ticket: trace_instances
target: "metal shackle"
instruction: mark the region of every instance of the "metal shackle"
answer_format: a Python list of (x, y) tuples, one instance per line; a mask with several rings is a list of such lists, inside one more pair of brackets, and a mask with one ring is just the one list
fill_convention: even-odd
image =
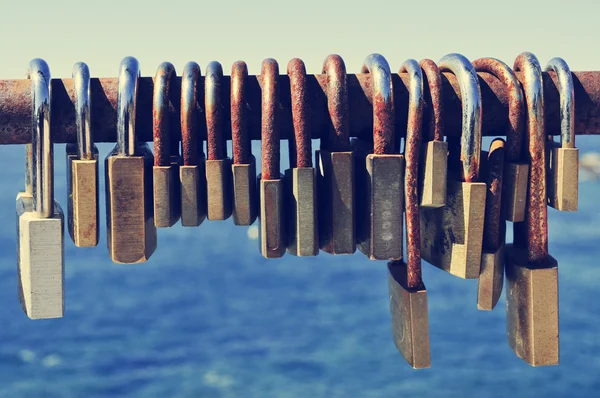
[(290, 60), (287, 67), (287, 71), (290, 81), (290, 86), (292, 110), (292, 115), (294, 130), (294, 137), (289, 140), (289, 146), (290, 168), (307, 168), (312, 167), (312, 155), (310, 125), (311, 125), (310, 112), (308, 101), (307, 79), (305, 65), (303, 61), (297, 58)]
[(482, 136), (481, 129), (482, 112), (480, 87), (479, 86), (477, 73), (467, 58), (459, 54), (454, 53), (444, 56), (439, 63), (439, 67), (442, 72), (447, 71), (452, 73), (456, 76), (461, 94), (462, 110), (462, 125), (461, 148), (462, 177), (465, 182), (477, 182), (479, 175), (480, 157)]
[(130, 156), (135, 155), (136, 145), (136, 112), (137, 102), (138, 80), (141, 74), (138, 61), (133, 57), (126, 57), (121, 61), (118, 78), (117, 122), (117, 154), (123, 156)]
[(221, 65), (218, 61), (213, 61), (208, 64), (206, 71), (205, 84), (205, 106), (207, 130), (207, 160), (222, 160), (226, 158), (226, 151), (225, 140), (223, 134), (223, 125), (222, 102), (221, 85), (223, 78), (223, 70)]
[(194, 166), (199, 164), (199, 157), (201, 150), (200, 140), (198, 130), (200, 126), (199, 117), (199, 110), (197, 105), (199, 80), (201, 72), (199, 65), (194, 62), (188, 62), (184, 67), (181, 79), (181, 102), (180, 106), (181, 132), (181, 140), (183, 163), (186, 166)]
[(561, 147), (566, 148), (575, 148), (575, 99), (574, 86), (572, 74), (566, 62), (561, 58), (555, 57), (548, 62), (545, 68), (546, 71), (552, 71), (556, 73), (559, 87), (560, 109), (560, 125)]
[(262, 127), (261, 131), (262, 153), (262, 179), (267, 180), (280, 179), (280, 132), (278, 126), (278, 108), (279, 104), (278, 95), (278, 84), (279, 70), (277, 61), (273, 59), (269, 58), (263, 61), (261, 69), (262, 89)]
[(154, 154), (154, 166), (169, 166), (171, 162), (171, 143), (172, 136), (169, 103), (172, 89), (175, 84), (176, 76), (176, 72), (174, 66), (168, 62), (163, 62), (158, 66), (154, 81), (153, 104), (153, 132)]
[(31, 161), (27, 162), (26, 172), (32, 185), (33, 207), (33, 212), (37, 218), (51, 218), (54, 214), (53, 153), (53, 147), (51, 129), (51, 77), (49, 67), (44, 60), (37, 58), (30, 61), (27, 76), (31, 81), (32, 115), (32, 130)]
[(237, 61), (232, 65), (231, 80), (231, 115), (233, 164), (249, 164), (252, 156), (250, 135), (248, 129), (248, 106), (246, 98), (246, 81), (248, 77), (248, 69), (246, 63), (242, 61)]
[(90, 160), (94, 159), (94, 142), (91, 130), (91, 94), (90, 75), (88, 66), (83, 62), (77, 62), (73, 68), (72, 75), (74, 86), (74, 92), (77, 135), (77, 153), (78, 159), (85, 160)]
[(441, 74), (438, 67), (435, 62), (429, 59), (424, 59), (419, 62), (419, 64), (425, 75), (428, 84), (430, 101), (428, 108), (429, 116), (427, 141), (444, 141), (444, 119), (443, 96)]
[(371, 54), (365, 60), (361, 69), (361, 73), (370, 73), (372, 76), (372, 96), (371, 100), (373, 108), (373, 148), (375, 154), (393, 154), (398, 146), (394, 136), (395, 130), (393, 88), (391, 78), (391, 71), (388, 63), (382, 55), (378, 54)]
[(327, 76), (327, 85), (326, 92), (328, 109), (331, 122), (331, 126), (324, 140), (326, 144), (325, 149), (335, 152), (342, 152), (350, 150), (349, 118), (349, 108), (347, 88), (347, 81), (345, 64), (342, 58), (336, 54), (331, 54), (325, 60), (321, 72)]

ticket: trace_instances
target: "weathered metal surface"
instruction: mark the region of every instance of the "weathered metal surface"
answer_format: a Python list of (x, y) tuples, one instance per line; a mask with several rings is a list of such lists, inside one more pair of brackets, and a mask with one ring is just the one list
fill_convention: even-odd
[(292, 117), (294, 129), (294, 138), (288, 140), (290, 144), (290, 168), (312, 168), (312, 153), (310, 127), (310, 105), (307, 90), (305, 65), (300, 59), (294, 58), (288, 64), (287, 71), (290, 81), (290, 85), (292, 110)]
[(199, 88), (199, 82), (201, 70), (198, 64), (194, 62), (189, 62), (184, 67), (181, 80), (181, 101), (180, 105), (181, 111), (181, 136), (183, 165), (188, 166), (194, 166), (198, 165), (200, 161), (204, 159), (202, 148), (202, 137), (206, 135), (203, 120), (201, 101), (203, 104), (203, 93)]
[(261, 119), (262, 165), (262, 179), (267, 180), (275, 180), (280, 178), (280, 126), (279, 121), (280, 117), (279, 100), (279, 70), (277, 61), (271, 58), (263, 60), (260, 79), (262, 96)]
[(435, 62), (429, 59), (423, 59), (419, 63), (424, 73), (424, 77), (426, 81), (428, 89), (425, 94), (424, 99), (426, 105), (424, 107), (424, 119), (428, 120), (427, 125), (427, 141), (443, 141), (444, 135), (444, 121), (445, 117), (443, 103), (443, 90), (441, 74)]
[(249, 112), (247, 100), (247, 91), (248, 69), (246, 63), (242, 61), (238, 61), (233, 64), (232, 68), (230, 89), (231, 128), (231, 133), (233, 157), (233, 165), (249, 164), (251, 155), (251, 146), (250, 135), (248, 127), (248, 114)]
[(321, 134), (321, 148), (336, 152), (346, 152), (350, 151), (349, 132), (349, 108), (347, 78), (345, 64), (342, 58), (338, 55), (332, 54), (325, 59), (322, 72), (326, 76), (325, 83), (325, 91), (330, 124), (326, 130), (329, 133)]

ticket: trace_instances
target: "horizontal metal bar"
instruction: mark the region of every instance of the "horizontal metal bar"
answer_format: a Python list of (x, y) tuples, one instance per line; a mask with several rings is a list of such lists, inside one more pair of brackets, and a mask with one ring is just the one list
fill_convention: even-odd
[[(31, 103), (30, 82), (26, 80), (0, 80), (0, 144), (25, 144), (31, 142)], [(91, 83), (93, 136), (96, 142), (116, 142), (116, 128), (117, 78), (94, 78)], [(574, 72), (576, 115), (576, 134), (600, 134), (600, 72)], [(73, 79), (53, 79), (52, 84), (52, 122), (54, 143), (76, 142), (76, 136)], [(498, 79), (486, 73), (479, 73), (483, 107), (483, 134), (487, 136), (504, 135), (508, 121), (506, 89)], [(347, 79), (350, 108), (350, 128), (352, 137), (372, 138), (371, 77), (367, 74), (349, 74)], [(312, 133), (312, 137), (316, 139), (329, 130), (329, 119), (326, 95), (326, 75), (309, 75), (308, 80)], [(461, 114), (458, 84), (453, 74), (444, 74), (443, 79), (445, 118), (445, 136), (459, 136), (461, 131)], [(139, 83), (137, 114), (137, 140), (152, 141), (152, 109), (153, 77), (142, 77)], [(559, 135), (559, 97), (555, 73), (544, 73), (544, 80), (547, 134)], [(249, 76), (247, 82), (248, 124), (252, 139), (260, 140), (261, 76)], [(408, 108), (407, 74), (394, 74), (393, 79), (396, 108), (396, 129), (400, 135), (405, 136)], [(289, 79), (286, 75), (280, 75), (280, 79), (281, 137), (286, 139), (293, 136)], [(225, 76), (222, 86), (222, 91), (226, 131), (224, 135), (230, 140), (230, 78)], [(180, 135), (178, 124), (179, 103), (175, 103), (171, 109), (174, 117), (175, 135)], [(180, 91), (180, 78), (173, 89)], [(199, 133), (205, 140), (205, 129)], [(198, 102), (203, 105), (203, 94)]]

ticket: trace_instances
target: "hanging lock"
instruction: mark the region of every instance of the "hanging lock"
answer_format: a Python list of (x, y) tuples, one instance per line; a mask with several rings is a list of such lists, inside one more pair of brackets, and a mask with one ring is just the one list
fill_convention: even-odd
[(280, 173), (280, 133), (278, 124), (279, 90), (278, 82), (279, 74), (278, 63), (273, 59), (265, 59), (262, 64), (260, 80), (262, 93), (262, 129), (261, 133), (262, 151), (262, 172), (258, 177), (260, 209), (259, 218), (259, 242), (261, 254), (266, 258), (279, 258), (285, 254), (286, 244), (284, 217), (284, 188), (283, 177)]
[(232, 169), (233, 181), (233, 219), (236, 226), (248, 226), (253, 224), (257, 217), (256, 167), (255, 157), (251, 154), (251, 142), (247, 119), (248, 105), (246, 97), (246, 84), (248, 72), (246, 63), (240, 61), (233, 63), (231, 78), (231, 116), (233, 159)]
[(200, 107), (198, 103), (198, 89), (200, 73), (200, 68), (196, 62), (189, 62), (184, 67), (181, 80), (181, 142), (183, 158), (183, 163), (179, 168), (181, 208), (181, 226), (195, 227), (200, 225), (206, 217), (207, 209), (207, 195), (205, 165), (205, 158), (202, 149), (202, 141), (198, 130), (205, 124), (199, 122), (200, 114)]
[(51, 77), (47, 63), (40, 59), (35, 59), (30, 62), (27, 78), (31, 80), (32, 110), (32, 143), (26, 148), (26, 190), (18, 194), (16, 199), (17, 229), (17, 254), (19, 297), (23, 310), (30, 319), (43, 319), (64, 317), (64, 217), (61, 207), (54, 199), (53, 170), (53, 146), (51, 128)]
[(439, 63), (441, 71), (448, 71), (456, 75), (462, 101), (462, 133), (460, 157), (461, 171), (449, 175), (447, 186), (447, 201), (445, 207), (421, 212), (421, 243), (422, 257), (435, 266), (461, 278), (479, 278), (480, 268), (486, 194), (486, 183), (478, 182), (481, 145), (481, 97), (477, 74), (469, 61), (461, 54), (448, 54)]
[(339, 55), (329, 55), (324, 62), (322, 72), (327, 78), (327, 101), (331, 124), (326, 138), (321, 140), (320, 150), (315, 152), (315, 163), (318, 172), (317, 177), (319, 196), (318, 216), (319, 228), (319, 245), (322, 250), (332, 255), (347, 254), (353, 254), (356, 250), (356, 243), (355, 163), (354, 154), (350, 147), (349, 132), (349, 109), (347, 92), (346, 73), (344, 62)]
[(91, 109), (90, 76), (88, 67), (84, 62), (79, 62), (74, 65), (73, 71), (74, 91), (74, 98), (76, 114), (77, 138), (77, 144), (69, 143), (66, 147), (68, 199), (68, 225), (69, 235), (77, 247), (92, 247), (97, 245), (99, 236), (98, 181), (98, 150), (94, 143), (91, 128)]
[(370, 73), (372, 77), (373, 135), (373, 154), (358, 140), (353, 141), (357, 151), (365, 161), (366, 169), (360, 168), (357, 173), (362, 189), (362, 196), (359, 203), (358, 248), (371, 260), (381, 260), (401, 259), (403, 254), (404, 161), (404, 156), (393, 151), (399, 149), (399, 140), (395, 140), (393, 91), (390, 68), (385, 58), (378, 54), (371, 54), (366, 58), (361, 73)]
[(447, 193), (447, 171), (448, 143), (444, 141), (443, 120), (444, 122), (443, 109), (443, 96), (441, 75), (437, 66), (432, 60), (425, 59), (420, 62), (420, 66), (425, 74), (428, 83), (429, 91), (429, 102), (428, 110), (429, 114), (428, 131), (428, 136), (422, 149), (422, 164), (419, 181), (420, 193), (421, 197), (420, 204), (421, 208), (437, 208), (445, 206)]
[(311, 134), (309, 129), (310, 121), (305, 65), (300, 59), (294, 58), (288, 64), (287, 72), (290, 80), (292, 115), (294, 130), (294, 136), (289, 139), (290, 169), (285, 171), (286, 198), (287, 205), (285, 210), (288, 214), (287, 248), (289, 253), (299, 256), (316, 256), (319, 252), (319, 243), (317, 213), (317, 205), (318, 201), (316, 181), (316, 171), (312, 164)]
[(523, 131), (524, 125), (524, 100), (520, 82), (510, 67), (503, 62), (493, 58), (482, 58), (474, 61), (473, 65), (477, 71), (491, 74), (503, 82), (508, 92), (508, 113), (509, 123), (506, 134), (505, 157), (506, 158), (503, 175), (502, 200), (503, 219), (513, 222), (522, 222), (525, 217), (525, 209), (527, 193), (529, 172), (529, 165), (523, 158), (522, 154), (524, 135)]
[(557, 76), (560, 95), (560, 112), (561, 140), (560, 144), (556, 143), (550, 135), (546, 144), (548, 161), (548, 204), (555, 209), (562, 211), (578, 211), (579, 152), (575, 145), (575, 99), (573, 79), (570, 69), (564, 60), (560, 58), (553, 58), (547, 64), (546, 71), (553, 71)]
[(388, 280), (390, 299), (390, 309), (392, 321), (392, 331), (395, 345), (408, 363), (414, 368), (430, 368), (430, 355), (428, 313), (427, 292), (422, 280), (421, 270), (419, 196), (418, 192), (419, 160), (424, 99), (423, 94), (423, 76), (418, 63), (414, 60), (408, 60), (403, 63), (399, 73), (407, 72), (409, 81), (409, 104), (407, 130), (405, 145), (406, 177), (404, 183), (406, 202), (407, 261), (397, 260), (388, 262)]
[(153, 217), (153, 182), (152, 175), (153, 155), (146, 142), (138, 143), (135, 136), (136, 118), (137, 89), (140, 72), (138, 61), (132, 57), (126, 57), (121, 62), (118, 80), (117, 129), (117, 144), (105, 161), (107, 232), (107, 244), (113, 262), (126, 264), (144, 262), (148, 260), (156, 248), (157, 242), (157, 235)]

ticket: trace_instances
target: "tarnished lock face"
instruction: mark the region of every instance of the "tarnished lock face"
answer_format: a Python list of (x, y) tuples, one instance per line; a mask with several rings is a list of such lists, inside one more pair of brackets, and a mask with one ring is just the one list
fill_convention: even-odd
[(575, 134), (574, 125), (575, 121), (574, 88), (572, 74), (566, 62), (560, 58), (552, 58), (546, 66), (546, 71), (552, 71), (556, 73), (560, 92), (561, 138), (561, 144), (554, 142), (551, 135), (546, 143), (548, 163), (548, 204), (555, 209), (562, 211), (578, 211), (579, 152), (575, 145)]
[(450, 54), (440, 60), (440, 70), (454, 73), (457, 77), (462, 99), (462, 133), (460, 161), (462, 171), (449, 174), (447, 185), (447, 201), (445, 207), (421, 212), (421, 248), (423, 258), (437, 267), (462, 278), (479, 278), (480, 268), (486, 192), (486, 184), (478, 182), (481, 145), (481, 97), (477, 74), (468, 60), (460, 54)]
[(137, 263), (147, 261), (156, 248), (157, 242), (153, 203), (153, 175), (152, 166), (154, 162), (152, 152), (146, 143), (137, 144), (135, 136), (135, 118), (137, 83), (140, 74), (138, 60), (127, 56), (121, 63), (119, 75), (119, 85), (117, 115), (117, 145), (105, 160), (107, 231), (107, 244), (113, 263)]
[(78, 62), (73, 69), (77, 134), (77, 143), (66, 144), (67, 161), (68, 213), (68, 225), (69, 235), (77, 247), (90, 247), (97, 246), (99, 235), (98, 176), (98, 150), (94, 143), (91, 130), (90, 73), (86, 63)]

